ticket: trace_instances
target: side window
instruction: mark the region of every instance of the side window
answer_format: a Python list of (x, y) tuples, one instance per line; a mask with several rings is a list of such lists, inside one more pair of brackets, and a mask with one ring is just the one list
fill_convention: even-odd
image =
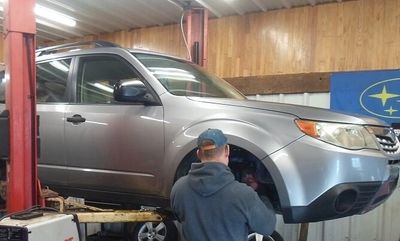
[(79, 103), (98, 104), (113, 104), (117, 103), (113, 97), (113, 89), (115, 84), (119, 81), (123, 80), (136, 81), (140, 81), (139, 77), (129, 64), (119, 57), (115, 56), (92, 56), (88, 57), (81, 57), (80, 60), (77, 79), (77, 98)]
[(68, 75), (70, 68), (71, 63), (71, 59), (64, 59), (60, 60), (56, 60), (48, 62), (37, 64), (37, 102), (40, 103), (68, 102), (66, 94), (66, 90)]

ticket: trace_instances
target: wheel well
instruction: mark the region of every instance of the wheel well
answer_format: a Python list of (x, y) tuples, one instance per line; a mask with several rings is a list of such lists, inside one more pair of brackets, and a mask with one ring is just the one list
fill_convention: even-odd
[[(256, 182), (255, 188), (260, 197), (267, 197), (273, 206), (276, 211), (280, 212), (281, 210), (278, 192), (277, 191), (276, 186), (269, 172), (258, 158), (254, 155), (248, 151), (240, 147), (230, 144), (230, 157), (229, 166), (236, 180), (240, 182), (245, 183), (249, 185), (249, 178)], [(174, 182), (181, 177), (186, 175), (190, 169), (192, 163), (201, 161), (197, 157), (196, 152), (196, 148), (186, 155), (179, 165), (176, 172)]]

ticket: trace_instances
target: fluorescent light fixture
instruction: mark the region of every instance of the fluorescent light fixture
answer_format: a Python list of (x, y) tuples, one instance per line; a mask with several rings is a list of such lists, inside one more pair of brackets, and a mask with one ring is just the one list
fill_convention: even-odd
[[(76, 21), (71, 17), (67, 15), (63, 14), (59, 12), (46, 7), (44, 7), (38, 4), (36, 4), (34, 10), (34, 11), (36, 15), (47, 19), (56, 22), (60, 23), (64, 25), (72, 27), (76, 26)], [(4, 9), (3, 6), (0, 6), (0, 11), (4, 13)], [(0, 4), (4, 2), (4, 0), (0, 0)]]
[(61, 63), (62, 62), (57, 61), (54, 61), (50, 62), (50, 64), (51, 65), (56, 68), (64, 72), (68, 72), (69, 71), (68, 67)]
[(76, 21), (74, 20), (70, 17), (66, 15), (51, 9), (44, 7), (40, 5), (36, 4), (34, 11), (36, 15), (47, 19), (64, 25), (72, 27), (76, 26)]

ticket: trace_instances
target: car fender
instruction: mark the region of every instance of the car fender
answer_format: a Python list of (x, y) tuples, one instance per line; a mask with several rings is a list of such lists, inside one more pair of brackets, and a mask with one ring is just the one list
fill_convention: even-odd
[[(205, 130), (209, 128), (217, 128), (223, 131), (228, 139), (228, 143), (242, 148), (250, 152), (260, 160), (264, 160), (269, 154), (275, 151), (278, 146), (282, 147), (282, 143), (271, 133), (267, 130), (248, 122), (229, 119), (215, 119), (211, 120), (205, 121), (195, 123), (185, 128), (175, 135), (169, 143), (166, 143), (164, 166), (164, 170), (170, 169), (175, 171), (164, 172), (168, 175), (164, 176), (162, 193), (168, 195), (174, 181), (176, 171), (179, 165), (189, 153), (197, 148), (197, 137)], [(273, 163), (267, 165), (277, 171), (277, 169), (272, 167)]]

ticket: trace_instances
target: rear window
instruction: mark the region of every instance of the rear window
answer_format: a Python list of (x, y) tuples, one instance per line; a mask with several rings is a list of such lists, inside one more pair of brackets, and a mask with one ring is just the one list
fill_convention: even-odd
[[(36, 89), (37, 89), (36, 95), (38, 103), (59, 102), (66, 102), (66, 86), (71, 60), (72, 59), (65, 59), (61, 60), (56, 60), (48, 62), (38, 64), (37, 67)], [(0, 103), (5, 103), (5, 74), (4, 67), (0, 65)]]
[(66, 90), (67, 82), (68, 77), (70, 69), (71, 59), (61, 59), (57, 60), (54, 60), (47, 62), (37, 64), (36, 92), (37, 98), (37, 103), (60, 103), (67, 102)]

